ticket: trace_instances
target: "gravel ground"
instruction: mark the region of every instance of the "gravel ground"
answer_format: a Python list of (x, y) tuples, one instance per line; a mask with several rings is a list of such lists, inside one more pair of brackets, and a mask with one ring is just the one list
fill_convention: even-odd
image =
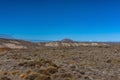
[(38, 49), (17, 49), (1, 52), (0, 53), (0, 80), (120, 80), (120, 46), (116, 45), (112, 45), (108, 47), (100, 46), (89, 46), (71, 47), (45, 47)]

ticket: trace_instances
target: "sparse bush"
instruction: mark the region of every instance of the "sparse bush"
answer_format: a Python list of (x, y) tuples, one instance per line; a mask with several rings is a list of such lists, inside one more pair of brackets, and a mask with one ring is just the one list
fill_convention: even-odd
[(54, 74), (53, 77), (53, 79), (59, 78), (60, 76), (60, 74)]
[(25, 73), (27, 74), (29, 74), (33, 71), (29, 70), (26, 70)]
[(26, 77), (26, 75), (27, 74), (23, 73), (18, 76), (22, 79)]
[[(38, 61), (31, 61), (29, 62), (25, 62), (17, 64), (20, 66), (29, 67), (35, 67), (36, 65), (37, 63), (38, 65)], [(42, 65), (40, 63), (39, 61), (39, 65)]]
[(47, 72), (51, 74), (53, 74), (59, 71), (58, 70), (58, 69), (54, 67), (51, 66), (47, 68)]
[(6, 77), (1, 77), (0, 80), (12, 80), (10, 78)]
[(62, 78), (72, 78), (73, 77), (72, 74), (68, 73), (64, 73), (59, 76)]
[(92, 80), (88, 77), (90, 76), (85, 76), (84, 79), (87, 80)]
[(50, 75), (46, 69), (40, 69), (38, 72), (38, 73), (48, 75)]
[(32, 73), (28, 75), (25, 77), (25, 80), (34, 80), (40, 75), (36, 73)]
[(33, 80), (51, 80), (51, 77), (47, 75), (41, 74), (36, 78)]
[(19, 70), (15, 70), (10, 73), (13, 75), (15, 75), (19, 73)]
[(12, 49), (9, 48), (0, 48), (0, 52), (8, 51)]
[(7, 71), (1, 71), (2, 76), (3, 75), (7, 75), (8, 74)]

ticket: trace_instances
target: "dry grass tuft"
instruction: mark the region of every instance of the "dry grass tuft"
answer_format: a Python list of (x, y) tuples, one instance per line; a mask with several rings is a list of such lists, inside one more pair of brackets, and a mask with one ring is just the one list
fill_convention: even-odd
[(72, 74), (68, 73), (64, 73), (59, 76), (62, 78), (73, 78)]
[(4, 77), (0, 78), (0, 80), (11, 80), (11, 79), (7, 77)]
[(56, 67), (50, 66), (46, 69), (48, 73), (53, 74), (59, 71), (58, 70)]
[(12, 75), (16, 75), (19, 74), (19, 70), (15, 70), (11, 72)]
[(50, 75), (46, 69), (40, 69), (38, 73), (48, 75)]
[(23, 73), (19, 75), (20, 80), (21, 79), (25, 78), (25, 76), (28, 76), (24, 73)]
[(25, 80), (35, 80), (38, 76), (40, 74), (32, 72), (31, 74), (27, 75), (26, 74)]
[(3, 75), (7, 75), (8, 74), (7, 71), (3, 70), (4, 71), (1, 71), (2, 76)]
[(51, 80), (51, 77), (47, 75), (41, 74), (36, 78), (34, 79), (37, 80)]
[(0, 48), (0, 52), (8, 51), (12, 49), (9, 48)]

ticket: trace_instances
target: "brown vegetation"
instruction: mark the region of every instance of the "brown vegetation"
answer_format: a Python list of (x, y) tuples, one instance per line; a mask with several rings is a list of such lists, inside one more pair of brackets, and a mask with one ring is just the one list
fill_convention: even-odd
[[(106, 47), (102, 45), (98, 46), (93, 46), (89, 45), (89, 46), (80, 45), (82, 46), (66, 46), (50, 47), (40, 46), (36, 48), (20, 49), (14, 49), (4, 48), (0, 48), (0, 80), (120, 80), (119, 74), (120, 74), (119, 68), (120, 64), (120, 46), (118, 45), (111, 45)], [(97, 45), (95, 43), (91, 45), (93, 45)], [(42, 43), (43, 45), (46, 43)], [(37, 47), (35, 46), (33, 45), (33, 47)], [(66, 44), (68, 45), (70, 43)]]
[(9, 48), (0, 48), (0, 52), (8, 51), (12, 49)]

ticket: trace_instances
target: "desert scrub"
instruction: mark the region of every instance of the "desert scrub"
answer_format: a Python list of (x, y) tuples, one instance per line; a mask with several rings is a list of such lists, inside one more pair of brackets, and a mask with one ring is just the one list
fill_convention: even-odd
[(58, 70), (56, 67), (50, 66), (46, 69), (48, 73), (53, 74), (59, 71)]
[(3, 70), (2, 72), (1, 70), (1, 75), (5, 76), (6, 75), (8, 74), (7, 71)]
[(115, 64), (120, 64), (120, 58), (118, 59), (119, 58), (114, 58), (114, 60), (113, 58), (111, 62)]
[(42, 59), (38, 60), (30, 61), (27, 62), (19, 63), (18, 66), (29, 67), (40, 68), (42, 66), (46, 67), (51, 66), (58, 68), (60, 68), (58, 66), (51, 61), (45, 60), (46, 59)]
[(30, 69), (25, 71), (26, 74), (29, 74), (33, 71)]
[(66, 78), (63, 80), (77, 80), (74, 78)]
[(1, 77), (0, 80), (13, 80), (7, 77)]
[(13, 75), (15, 75), (19, 74), (19, 70), (15, 70), (11, 71), (12, 76)]
[(33, 80), (39, 76), (39, 74), (35, 72), (33, 72), (28, 75), (26, 75), (24, 79), (27, 80)]
[(55, 73), (58, 72), (58, 68), (53, 66), (49, 66), (42, 68), (37, 71), (37, 72), (41, 74), (50, 75)]
[(38, 73), (48, 75), (50, 75), (46, 69), (40, 69), (38, 72)]
[(50, 76), (42, 74), (41, 74), (36, 78), (33, 80), (52, 80)]
[(0, 48), (0, 52), (9, 51), (12, 49), (5, 47), (7, 48)]
[(25, 62), (18, 65), (20, 65), (26, 67), (30, 67), (34, 66), (39, 63), (40, 66), (41, 63), (37, 61), (28, 61), (30, 62)]
[(36, 64), (40, 66), (41, 66), (42, 63), (39, 61), (31, 61), (27, 62), (19, 63), (18, 66), (31, 67), (35, 67), (36, 65)]
[(50, 60), (42, 59), (38, 59), (40, 60), (35, 60), (39, 63), (37, 64), (41, 63), (43, 65), (50, 66), (59, 67), (51, 61)]
[(28, 75), (25, 73), (23, 73), (19, 75), (19, 78), (22, 79), (26, 77)]
[(62, 78), (73, 78), (72, 74), (70, 73), (64, 73), (59, 76)]
[(32, 73), (31, 74), (26, 76), (24, 80), (51, 80), (51, 77), (47, 75), (44, 74)]
[(73, 74), (67, 73), (61, 73), (63, 74), (59, 73), (55, 73), (57, 74), (53, 74), (52, 77), (53, 80), (75, 80), (77, 79), (73, 76), (71, 75)]
[(60, 74), (58, 72), (57, 74), (53, 74), (52, 77), (53, 80), (54, 80), (60, 77)]

